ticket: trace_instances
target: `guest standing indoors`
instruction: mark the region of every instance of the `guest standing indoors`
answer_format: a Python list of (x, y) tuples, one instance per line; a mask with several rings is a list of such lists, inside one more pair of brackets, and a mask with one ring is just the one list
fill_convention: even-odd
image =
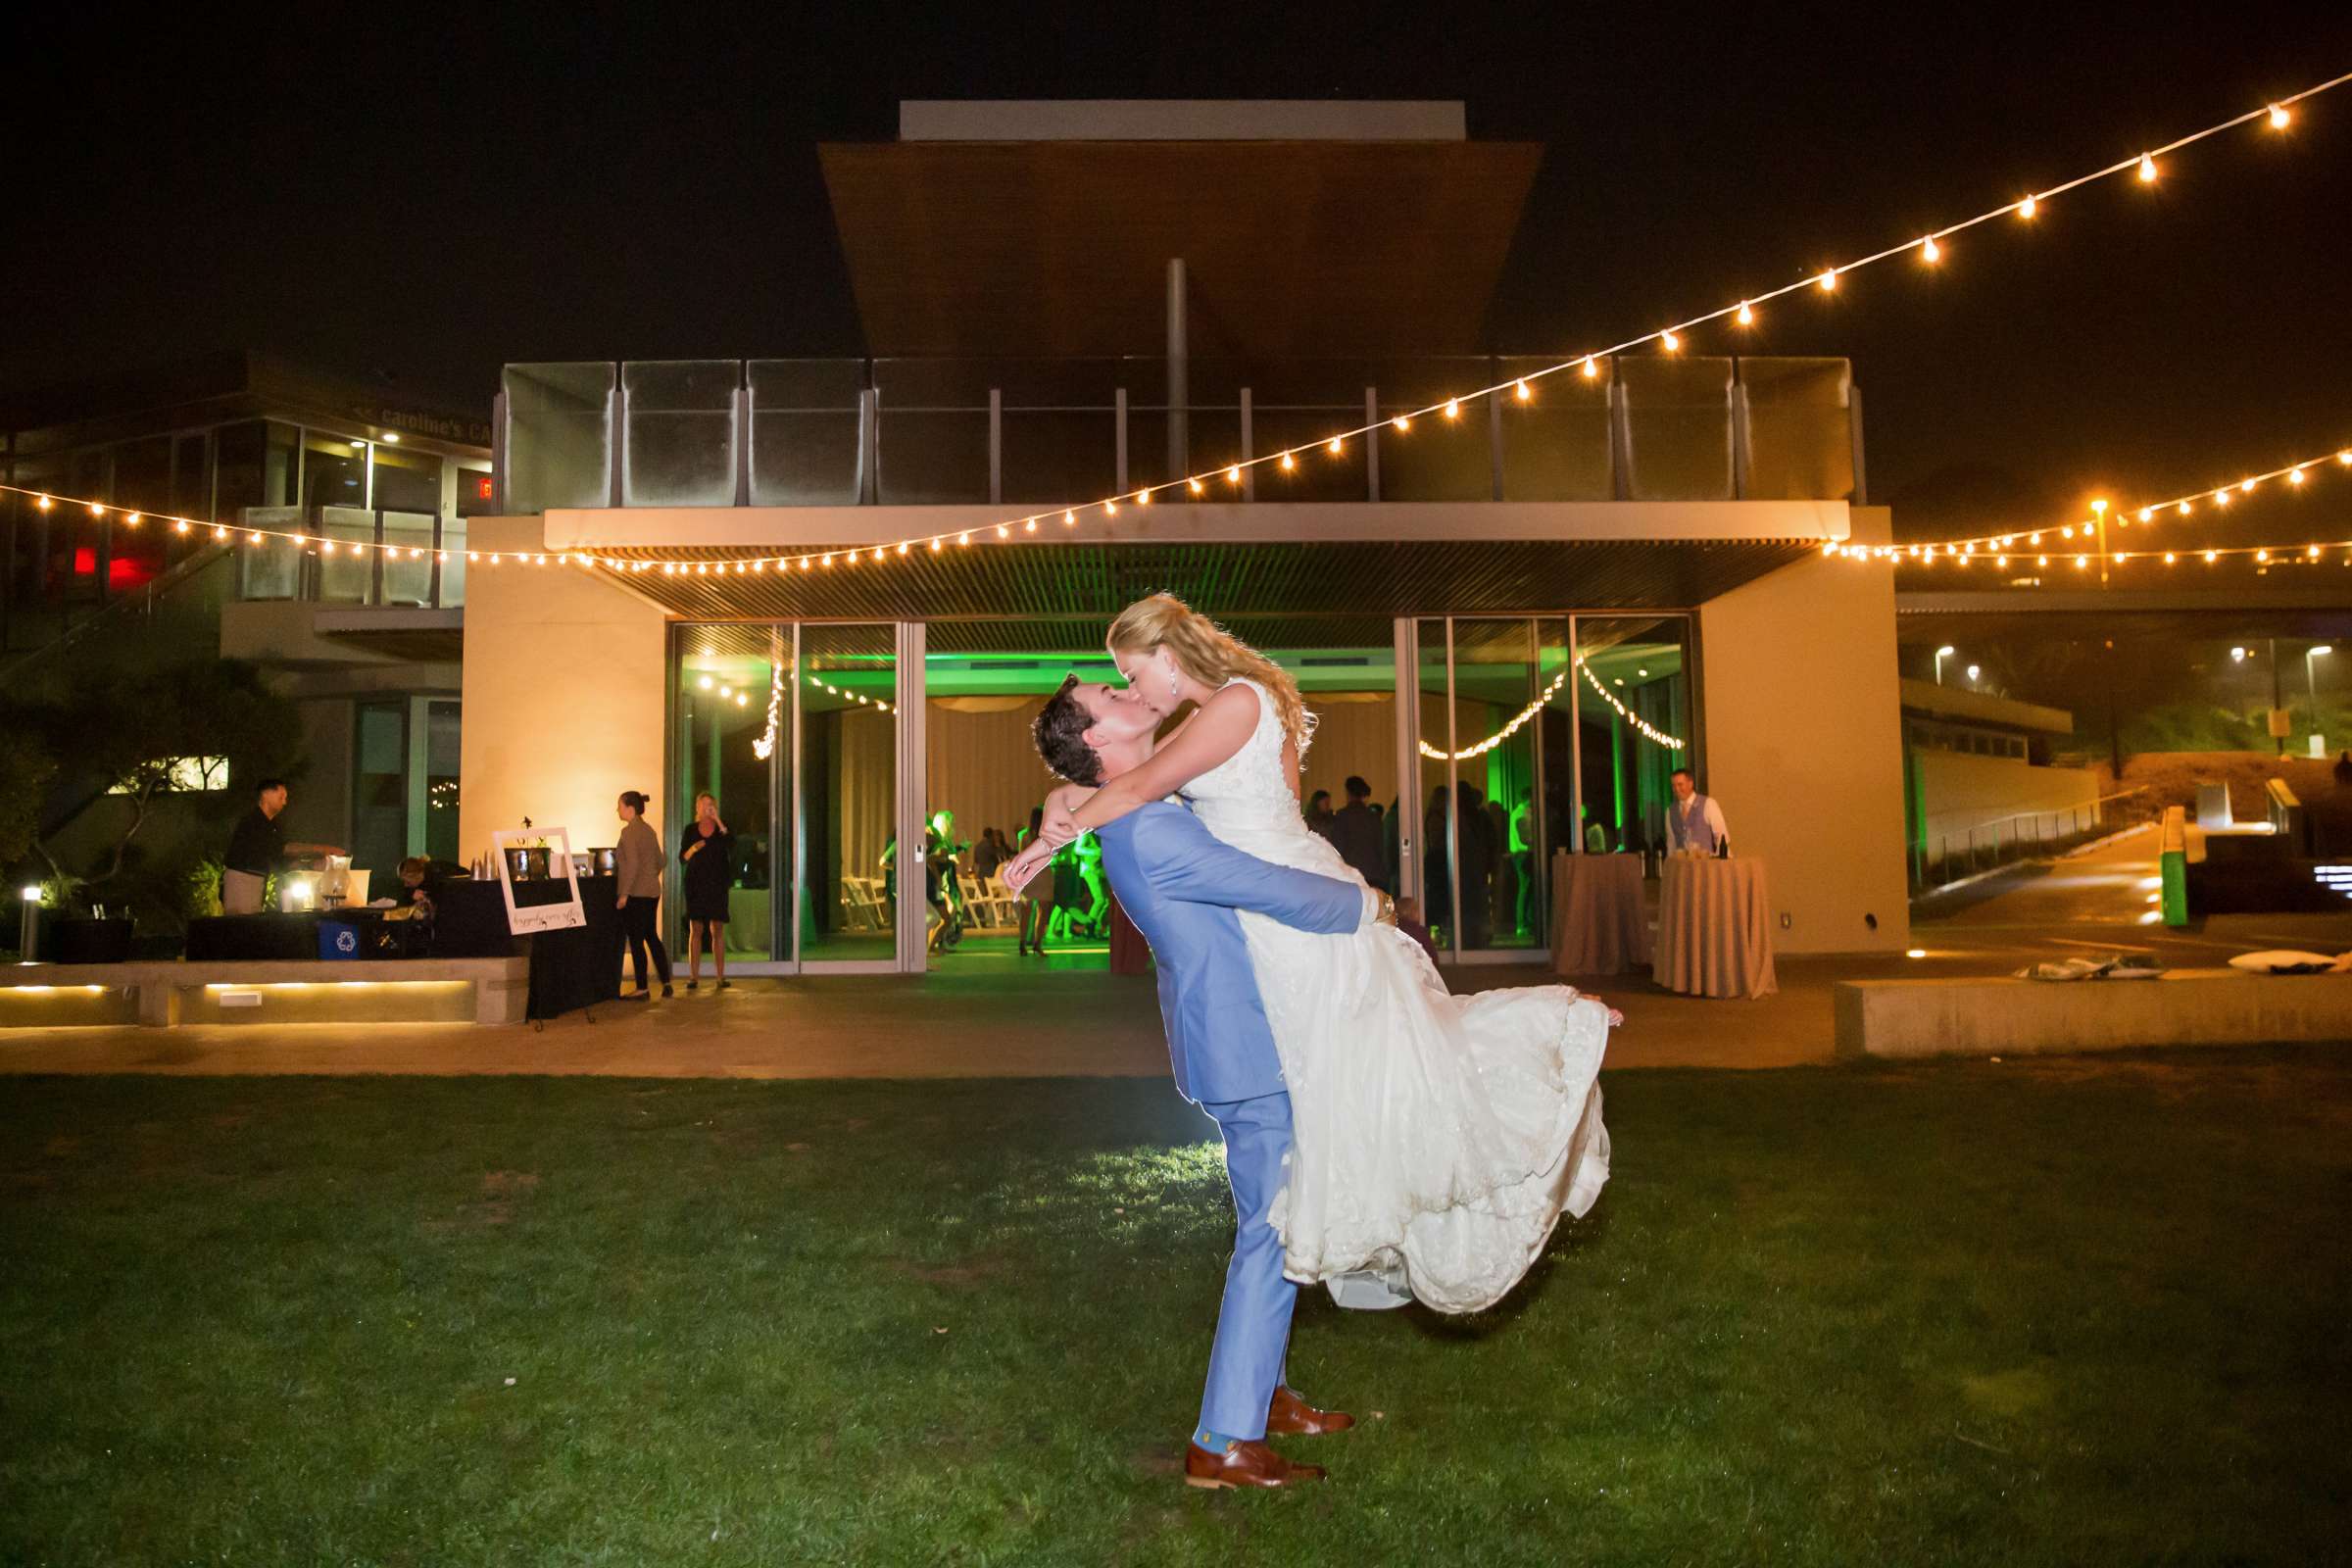
[(1329, 842), (1333, 842), (1333, 826), (1336, 814), (1332, 808), (1330, 792), (1320, 789), (1313, 792), (1305, 811), (1306, 827)]
[(1324, 836), (1340, 851), (1342, 857), (1369, 885), (1389, 893), (1394, 891), (1383, 846), (1384, 830), (1381, 812), (1370, 803), (1371, 787), (1361, 776), (1349, 776), (1345, 782), (1348, 804), (1334, 813)]
[(1677, 853), (1693, 850), (1708, 857), (1728, 852), (1728, 831), (1722, 809), (1712, 798), (1696, 792), (1691, 771), (1678, 768), (1669, 776), (1675, 802), (1668, 811), (1667, 825), (1670, 851)]
[[(1055, 907), (1055, 878), (1050, 871), (1035, 877), (1019, 890), (1020, 913), (1017, 953), (1023, 956), (1033, 953), (1044, 957), (1044, 942), (1048, 934)], [(1042, 830), (1043, 806), (1033, 808), (1029, 826), (1020, 839), (1023, 847), (1034, 841)]]
[(642, 792), (630, 791), (619, 795), (616, 812), (623, 825), (616, 845), (617, 901), (631, 955), (636, 989), (622, 994), (622, 1001), (643, 1002), (649, 998), (647, 951), (649, 946), (664, 998), (674, 996), (670, 960), (660, 934), (657, 915), (662, 885), (664, 856), (657, 834), (643, 818), (650, 798)]
[(719, 816), (714, 797), (706, 791), (696, 797), (696, 819), (685, 831), (681, 854), (689, 938), (689, 992), (698, 991), (701, 956), (706, 943), (713, 958), (717, 991), (732, 988), (725, 976), (725, 929), (733, 876), (734, 837)]

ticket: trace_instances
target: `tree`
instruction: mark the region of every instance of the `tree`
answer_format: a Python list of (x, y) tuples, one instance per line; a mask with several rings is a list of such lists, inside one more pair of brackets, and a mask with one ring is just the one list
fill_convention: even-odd
[[(292, 703), (267, 689), (254, 665), (234, 661), (195, 661), (135, 674), (94, 668), (69, 678), (63, 697), (8, 714), (9, 725), (51, 756), (64, 798), (32, 836), (32, 848), (77, 904), (139, 871), (140, 836), (167, 796), (185, 795), (201, 816), (226, 822), (255, 779), (298, 772), (301, 722)], [(125, 806), (122, 825), (86, 865), (61, 864), (56, 842), (66, 825), (108, 796)], [(225, 759), (228, 787), (225, 792), (186, 790), (182, 770), (192, 759)]]
[(57, 769), (56, 760), (40, 736), (24, 724), (3, 722), (8, 734), (0, 744), (0, 868), (12, 865), (27, 857), (36, 838), (41, 807)]

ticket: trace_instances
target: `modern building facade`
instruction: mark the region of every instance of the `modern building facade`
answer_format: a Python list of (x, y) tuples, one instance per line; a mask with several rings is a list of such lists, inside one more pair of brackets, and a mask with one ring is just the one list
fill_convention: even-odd
[(1484, 320), (1542, 148), (1466, 140), (1459, 105), (906, 105), (898, 142), (822, 150), (870, 354), (862, 359), (510, 365), (495, 417), (497, 514), (469, 520), (477, 564), (466, 591), (462, 846), (470, 855), (524, 819), (606, 844), (619, 790), (651, 791), (670, 845), (707, 789), (744, 846), (729, 944), (735, 958), (792, 972), (926, 966), (924, 887), (895, 857), (945, 810), (956, 840), (1021, 828), (1049, 783), (1026, 741), (1035, 706), (1070, 669), (1109, 677), (1102, 631), (1126, 602), (1172, 590), (1273, 656), (1297, 676), (1320, 721), (1304, 788), (1366, 780), (1390, 826), (1395, 876), (1427, 911), (1450, 961), (1503, 963), (1546, 952), (1550, 856), (1657, 847), (1670, 769), (1688, 765), (1726, 807), (1737, 851), (1766, 859), (1784, 953), (1901, 948), (1907, 937), (1903, 772), (1888, 581), (1825, 557), (1825, 544), (1887, 540), (1886, 514), (1864, 506), (1858, 396), (1843, 361), (1492, 353)]
[[(406, 854), (457, 855), (459, 735), (467, 521), (493, 495), (487, 421), (254, 354), (234, 353), (20, 397), (4, 409), (0, 539), (0, 682), (25, 692), (82, 662), (154, 663), (204, 657), (254, 661), (301, 712), (310, 765), (290, 808), (293, 837), (351, 845), (362, 864), (387, 867)], [(251, 530), (303, 536), (307, 543), (247, 544)], [(76, 801), (68, 782), (61, 808), (105, 810), (104, 797)], [(128, 515), (194, 519), (186, 531)]]

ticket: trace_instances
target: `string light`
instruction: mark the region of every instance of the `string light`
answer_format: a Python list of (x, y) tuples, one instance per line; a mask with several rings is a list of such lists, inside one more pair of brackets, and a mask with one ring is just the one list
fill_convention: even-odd
[(1505, 742), (1535, 717), (1567, 681), (1569, 672), (1563, 671), (1545, 687), (1543, 693), (1525, 707), (1502, 728), (1464, 750), (1447, 753), (1424, 740), (1418, 743), (1419, 752), (1426, 759), (1441, 761), (1466, 760), (1481, 756)]
[(1575, 663), (1588, 684), (1633, 728), (1646, 739), (1666, 749), (1680, 751), (1685, 749), (1684, 742), (1648, 724), (1612, 694), (1592, 671), (1586, 660), (1580, 657)]
[[(2155, 178), (2157, 159), (2264, 118), (2275, 131), (2287, 127), (2292, 105), (2352, 82), (2352, 73), (2344, 73), (2257, 109), (2215, 123), (2115, 163), (1883, 250), (1824, 268), (1809, 276), (1760, 295), (1741, 299), (1608, 348), (1592, 352), (1491, 386), (1448, 394), (1423, 409), (1398, 412), (1389, 422), (1402, 433), (1416, 414), (1441, 411), (1451, 420), (1463, 402), (1494, 397), (1507, 388), (1523, 402), (1532, 396), (1531, 383), (1574, 367), (1586, 380), (1598, 377), (1600, 360), (1652, 343), (1669, 355), (1680, 351), (1687, 331), (1726, 318), (1751, 325), (1758, 306), (1803, 287), (1835, 292), (1841, 274), (1916, 250), (1930, 264), (1940, 259), (1942, 238), (2012, 214), (2031, 220), (2042, 203), (2132, 169), (2143, 182)], [(1245, 467), (1275, 461), (1288, 470), (1296, 467), (1295, 454), (1287, 450), (1229, 463), (1222, 470), (1228, 482), (1240, 485)], [(749, 569), (809, 567), (808, 553), (761, 557), (750, 563)], [(880, 562), (889, 547), (904, 557), (915, 543), (933, 547), (932, 537), (920, 536), (873, 548), (873, 560)], [(998, 524), (997, 537), (1010, 538), (1009, 521), (1021, 522), (1024, 534), (1034, 534), (1036, 521), (1052, 513), (1041, 513)], [(304, 536), (271, 530), (248, 530), (250, 543), (260, 539), (283, 539), (306, 547)], [(35, 508), (46, 513), (53, 504), (50, 495), (11, 485), (0, 488), (32, 497)], [(398, 546), (345, 541), (344, 548), (359, 556), (371, 549), (396, 555)], [(1347, 437), (1372, 433), (1379, 420), (1327, 437), (1334, 451)], [(587, 567), (621, 568), (583, 557), (560, 556), (558, 561)], [(94, 517), (113, 510), (130, 516), (129, 510), (84, 501)], [(1181, 477), (1191, 487), (1213, 469)], [(1075, 508), (1062, 511), (1064, 525), (1075, 526)], [(479, 565), (485, 557), (466, 550), (463, 559)], [(2352, 466), (2352, 448), (2336, 454), (2338, 462)], [(833, 564), (830, 552), (815, 557), (819, 567)], [(1102, 505), (1105, 515), (1115, 514), (1115, 503), (1106, 498)], [(859, 552), (849, 551), (844, 564), (856, 564)], [(517, 558), (544, 565), (545, 556)], [(487, 563), (498, 565), (501, 556), (491, 552)], [(174, 526), (194, 520), (173, 518)], [(969, 533), (956, 536), (961, 545)]]
[[(2062, 536), (2073, 537), (2071, 529), (2095, 530), (2096, 519), (2111, 510), (2132, 510), (2140, 522), (2150, 522), (2157, 514), (2168, 512), (2180, 516), (2190, 515), (2196, 499), (2208, 496), (2217, 508), (2226, 509), (2238, 497), (2254, 492), (2264, 481), (2283, 477), (2291, 488), (2303, 489), (2316, 476), (2326, 472), (2327, 454), (2297, 460), (2267, 471), (2243, 477), (2236, 485), (2153, 501), (2132, 509), (2115, 508), (2104, 498), (2093, 499), (2088, 508), (2093, 518), (2062, 527)], [(1981, 550), (2008, 542), (2012, 535), (1986, 535), (1961, 539), (1936, 541), (1935, 546), (1947, 554), (1957, 550)], [(2332, 454), (2339, 467), (2352, 467), (2352, 448)], [(2038, 543), (2041, 535), (2036, 531), (2028, 542)]]
[(810, 672), (803, 678), (837, 698), (873, 708), (884, 713), (894, 711), (893, 706), (887, 701), (877, 698), (869, 698), (838, 687)]

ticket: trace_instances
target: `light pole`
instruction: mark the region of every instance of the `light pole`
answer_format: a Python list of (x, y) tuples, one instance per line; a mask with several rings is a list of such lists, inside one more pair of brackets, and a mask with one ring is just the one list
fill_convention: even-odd
[(1945, 658), (1953, 656), (1957, 651), (1950, 645), (1944, 645), (1935, 649), (1935, 683), (1940, 686), (1942, 682), (1941, 673), (1942, 662)]
[(2316, 691), (2316, 677), (2314, 662), (2316, 658), (2328, 655), (2333, 651), (2330, 644), (2319, 644), (2308, 649), (2304, 655), (2307, 674), (2307, 688), (2311, 709), (2311, 731), (2316, 736), (2321, 733), (2321, 723)]

